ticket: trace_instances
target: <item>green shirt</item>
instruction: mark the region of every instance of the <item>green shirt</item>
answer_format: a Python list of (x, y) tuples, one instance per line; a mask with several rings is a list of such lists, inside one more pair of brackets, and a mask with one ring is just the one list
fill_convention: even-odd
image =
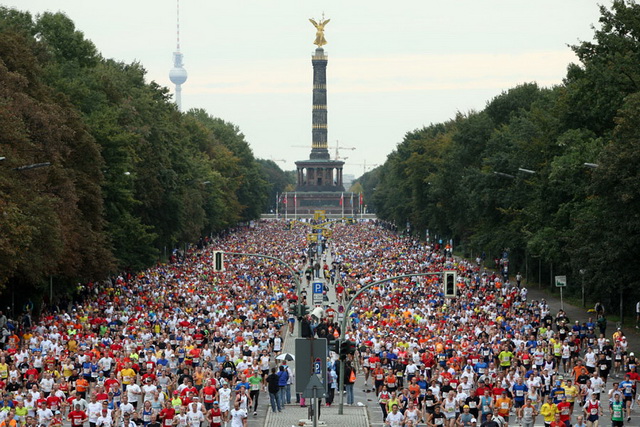
[(182, 405), (182, 399), (179, 397), (178, 397), (171, 400), (171, 404), (173, 408), (181, 407)]
[(250, 377), (249, 377), (248, 381), (250, 384), (250, 390), (259, 390), (262, 382), (262, 378), (258, 375), (254, 375)]
[(499, 355), (500, 366), (510, 366), (511, 364), (511, 360), (513, 357), (513, 353), (509, 351), (502, 351)]
[(611, 405), (612, 411), (611, 420), (614, 421), (623, 421), (623, 402), (616, 402), (614, 401)]

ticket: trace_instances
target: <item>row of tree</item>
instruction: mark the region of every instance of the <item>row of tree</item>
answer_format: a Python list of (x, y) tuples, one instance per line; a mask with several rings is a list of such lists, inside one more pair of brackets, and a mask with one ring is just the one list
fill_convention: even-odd
[(145, 79), (145, 71), (139, 63), (126, 64), (102, 57), (92, 42), (86, 39), (69, 18), (59, 13), (45, 13), (36, 17), (12, 9), (0, 8), (0, 157), (0, 253), (0, 286), (24, 295), (36, 295), (53, 280), (57, 295), (73, 289), (75, 283), (105, 278), (111, 273), (128, 269), (134, 271), (153, 264), (166, 251), (257, 217), (268, 208), (268, 195), (282, 190), (286, 184), (274, 179), (286, 176), (272, 161), (257, 161), (241, 132), (232, 124), (213, 117), (200, 109), (183, 114), (177, 111), (167, 89)]
[(538, 260), (544, 265), (543, 277), (549, 277), (548, 273), (569, 275), (569, 287), (578, 293), (584, 279), (587, 295), (592, 301), (600, 299), (610, 307), (629, 307), (640, 298), (640, 275), (638, 271), (640, 247), (640, 7), (634, 1), (615, 0), (610, 9), (601, 6), (600, 25), (595, 29), (594, 39), (572, 47), (580, 63), (569, 65), (563, 84), (544, 89), (534, 83), (524, 84), (507, 91), (491, 100), (483, 110), (460, 114), (451, 120), (408, 133), (383, 166), (361, 177), (360, 183), (380, 218), (393, 221), (403, 230), (408, 222), (412, 231), (423, 236), (425, 232), (453, 239), (468, 255), (485, 253), (489, 257), (509, 250), (512, 269), (524, 269), (526, 261), (537, 266)]

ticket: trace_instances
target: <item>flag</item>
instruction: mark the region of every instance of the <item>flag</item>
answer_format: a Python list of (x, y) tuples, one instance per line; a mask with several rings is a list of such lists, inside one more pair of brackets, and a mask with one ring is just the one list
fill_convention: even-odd
[(344, 196), (342, 192), (341, 194), (340, 201), (339, 205), (342, 206), (343, 206)]
[(297, 193), (294, 193), (294, 206), (297, 206)]
[(363, 202), (363, 193), (360, 193), (359, 196), (359, 205), (362, 206)]
[(285, 194), (284, 197), (283, 203), (286, 205), (288, 202), (288, 194)]
[(350, 199), (350, 204), (352, 208), (354, 204), (354, 202), (353, 194), (354, 194), (352, 191)]

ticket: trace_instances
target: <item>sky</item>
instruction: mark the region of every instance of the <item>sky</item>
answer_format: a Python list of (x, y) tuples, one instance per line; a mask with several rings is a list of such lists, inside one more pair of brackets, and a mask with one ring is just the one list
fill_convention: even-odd
[[(188, 76), (182, 91), (183, 110), (197, 107), (238, 126), (258, 158), (273, 159), (283, 170), (295, 170), (295, 161), (307, 159), (311, 149), (312, 77), (311, 56), (314, 50), (315, 29), (308, 19), (331, 19), (324, 30), (327, 41), (328, 138), (332, 159), (336, 155), (335, 146), (341, 147), (338, 157), (346, 162), (343, 173), (357, 176), (383, 163), (408, 132), (453, 118), (457, 113), (483, 109), (488, 100), (519, 84), (533, 81), (546, 88), (561, 83), (569, 63), (577, 61), (568, 45), (591, 40), (600, 15), (598, 4), (610, 6), (611, 0), (481, 0), (397, 0), (392, 2), (377, 0), (240, 0), (230, 1), (180, 0), (180, 46)], [(141, 63), (151, 79), (174, 90), (168, 76), (176, 43), (176, 0), (0, 0), (2, 5), (34, 13), (63, 11), (107, 59)]]

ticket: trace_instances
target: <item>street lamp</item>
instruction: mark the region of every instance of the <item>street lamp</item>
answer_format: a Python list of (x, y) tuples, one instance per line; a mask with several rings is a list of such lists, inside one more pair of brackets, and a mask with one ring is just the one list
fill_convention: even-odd
[(19, 171), (34, 169), (51, 166), (51, 162), (44, 162), (42, 163), (38, 163), (21, 166), (14, 168), (14, 170)]
[(582, 303), (583, 309), (585, 306), (585, 295), (584, 276), (587, 270), (583, 269), (580, 269), (579, 272), (581, 276), (582, 288)]
[(517, 169), (519, 170), (518, 171), (529, 174), (533, 175), (537, 173), (537, 172), (533, 170), (527, 169), (521, 167)]
[(585, 167), (595, 169), (599, 167), (599, 164), (594, 163), (590, 163), (586, 162), (582, 164), (585, 166)]
[(501, 172), (494, 171), (493, 174), (498, 176), (507, 178), (511, 179), (515, 179), (515, 176), (513, 175)]

